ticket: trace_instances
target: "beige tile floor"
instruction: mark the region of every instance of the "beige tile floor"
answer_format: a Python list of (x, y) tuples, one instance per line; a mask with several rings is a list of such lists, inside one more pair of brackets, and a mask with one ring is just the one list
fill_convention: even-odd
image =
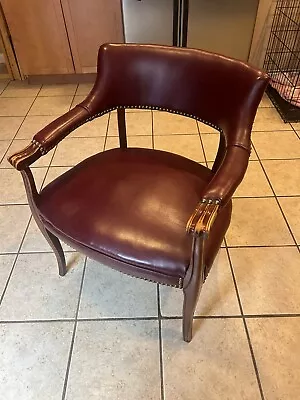
[[(266, 97), (260, 105), (253, 129), (253, 149), (248, 171), (243, 182), (235, 194), (232, 222), (224, 244), (203, 289), (195, 315), (193, 341), (188, 345), (181, 340), (181, 316), (182, 292), (168, 287), (162, 287), (125, 276), (85, 258), (65, 245), (70, 270), (64, 278), (58, 277), (55, 259), (31, 217), (20, 176), (6, 161), (7, 155), (25, 146), (33, 134), (82, 99), (92, 89), (90, 84), (79, 85), (31, 86), (17, 81), (0, 85), (0, 350), (0, 400), (68, 399), (177, 400), (207, 399), (254, 400), (295, 400), (300, 398), (300, 225), (300, 124), (284, 124)], [(213, 129), (189, 119), (158, 112), (129, 110), (128, 115), (128, 145), (169, 150), (210, 166), (216, 152), (218, 137)], [(34, 165), (33, 171), (39, 186), (43, 186), (90, 154), (117, 146), (116, 116), (114, 112), (80, 128)]]

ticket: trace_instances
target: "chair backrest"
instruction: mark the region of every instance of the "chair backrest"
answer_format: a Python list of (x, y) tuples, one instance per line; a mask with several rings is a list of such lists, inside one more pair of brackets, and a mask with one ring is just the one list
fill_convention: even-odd
[(257, 70), (242, 62), (219, 55), (193, 49), (185, 49), (172, 47), (148, 45), (116, 44), (107, 44), (100, 47), (98, 58), (98, 72), (97, 79), (90, 98), (99, 98), (99, 105), (93, 103), (93, 111), (97, 111), (98, 105), (108, 109), (118, 107), (134, 107), (158, 109), (177, 113), (195, 118), (216, 127), (225, 134), (227, 144), (236, 142), (246, 146), (250, 146), (250, 134), (256, 111), (268, 81), (267, 75), (261, 71)]

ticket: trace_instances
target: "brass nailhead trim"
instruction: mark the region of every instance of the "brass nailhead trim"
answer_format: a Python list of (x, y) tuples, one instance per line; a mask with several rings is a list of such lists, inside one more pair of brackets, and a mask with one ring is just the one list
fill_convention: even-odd
[(221, 133), (223, 133), (222, 129), (216, 125), (210, 122), (200, 118), (192, 114), (186, 113), (181, 111), (173, 110), (166, 108), (154, 106), (142, 105), (132, 105), (128, 106), (118, 106), (107, 109), (93, 116), (88, 118), (85, 122), (87, 122), (93, 120), (93, 119), (103, 115), (116, 109), (127, 109), (125, 108), (132, 109), (148, 109), (152, 110), (163, 111), (171, 113), (185, 116), (196, 120), (212, 127), (213, 128), (217, 130)]
[[(138, 109), (147, 109), (152, 110), (163, 111), (191, 118), (203, 123), (217, 130), (223, 135), (223, 130), (219, 127), (209, 122), (194, 115), (175, 110), (170, 109), (161, 107), (144, 105), (131, 105), (129, 106), (117, 106), (106, 109), (94, 115), (87, 118), (86, 120), (72, 128), (72, 129), (66, 133), (68, 134), (70, 133), (87, 122), (94, 120), (94, 119), (103, 115), (116, 109), (127, 109), (125, 108), (133, 109), (137, 108)], [(33, 138), (32, 143), (40, 149), (42, 155), (47, 154), (55, 145), (50, 147), (46, 149), (37, 141)], [(86, 109), (79, 104), (76, 106)]]
[(123, 273), (125, 275), (139, 279), (149, 282), (154, 283), (159, 283), (160, 285), (172, 287), (178, 288), (182, 289), (183, 285), (183, 279), (180, 277), (178, 281), (178, 284), (173, 285), (165, 283), (161, 283), (147, 278), (138, 277), (127, 273), (122, 271), (121, 273)]
[(42, 155), (44, 155), (48, 152), (45, 149), (37, 140), (33, 139), (32, 138), (32, 143), (33, 145), (38, 147)]

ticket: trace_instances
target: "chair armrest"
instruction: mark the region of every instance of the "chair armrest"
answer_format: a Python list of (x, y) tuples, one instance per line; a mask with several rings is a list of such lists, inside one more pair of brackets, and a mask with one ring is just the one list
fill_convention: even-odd
[(227, 148), (225, 157), (221, 165), (203, 192), (202, 199), (189, 219), (186, 226), (186, 231), (194, 235), (198, 236), (202, 234), (208, 235), (213, 224), (218, 214), (231, 198), (234, 192), (242, 180), (247, 169), (250, 153), (250, 149), (237, 145), (232, 145)]
[(8, 160), (12, 166), (18, 170), (23, 170), (28, 167), (42, 156), (46, 154), (71, 132), (84, 123), (92, 119), (91, 115), (88, 110), (78, 104), (76, 107), (52, 122), (40, 131), (34, 136), (30, 144), (24, 149), (8, 157)]

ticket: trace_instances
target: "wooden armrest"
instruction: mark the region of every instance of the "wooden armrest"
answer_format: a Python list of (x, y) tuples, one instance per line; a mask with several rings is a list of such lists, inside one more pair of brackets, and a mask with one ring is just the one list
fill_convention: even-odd
[(186, 227), (186, 231), (196, 236), (203, 234), (207, 235), (210, 231), (212, 225), (216, 218), (217, 214), (219, 210), (221, 201), (218, 199), (210, 199), (204, 198), (198, 205), (188, 221)]

